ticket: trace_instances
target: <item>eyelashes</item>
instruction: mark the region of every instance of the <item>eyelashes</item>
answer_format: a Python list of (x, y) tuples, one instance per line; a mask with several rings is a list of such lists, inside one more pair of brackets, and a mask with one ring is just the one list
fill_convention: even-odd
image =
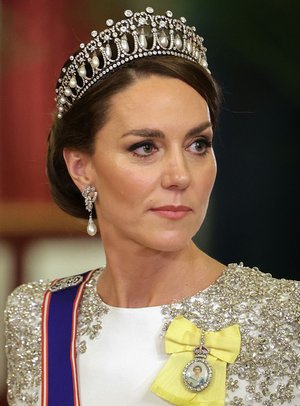
[(158, 149), (153, 141), (141, 141), (141, 142), (134, 144), (131, 146), (130, 146), (128, 150), (134, 154), (134, 155), (142, 157), (146, 157), (150, 155), (156, 150), (158, 150)]
[(212, 142), (206, 138), (198, 138), (190, 144), (190, 146), (186, 149), (189, 150), (191, 152), (202, 156), (208, 153), (210, 147), (211, 149), (212, 145)]
[[(133, 155), (141, 158), (145, 158), (151, 156), (157, 152), (159, 148), (154, 141), (150, 140), (145, 140), (138, 143), (131, 145), (128, 149)], [(203, 156), (207, 154), (212, 146), (212, 141), (205, 137), (201, 137), (196, 139), (188, 145), (185, 149), (195, 155)]]

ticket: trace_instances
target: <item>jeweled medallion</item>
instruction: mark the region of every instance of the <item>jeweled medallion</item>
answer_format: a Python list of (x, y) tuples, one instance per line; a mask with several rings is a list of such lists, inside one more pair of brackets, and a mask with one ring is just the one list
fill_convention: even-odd
[(186, 365), (184, 369), (182, 374), (184, 383), (187, 388), (188, 389), (193, 392), (199, 392), (205, 389), (209, 384), (211, 380), (212, 376), (212, 369), (208, 362), (205, 360), (208, 350), (204, 346), (194, 348), (195, 358)]
[(48, 290), (54, 293), (55, 292), (69, 288), (75, 286), (79, 285), (83, 280), (83, 276), (81, 275), (76, 275), (72, 276), (60, 279), (56, 281), (50, 286)]

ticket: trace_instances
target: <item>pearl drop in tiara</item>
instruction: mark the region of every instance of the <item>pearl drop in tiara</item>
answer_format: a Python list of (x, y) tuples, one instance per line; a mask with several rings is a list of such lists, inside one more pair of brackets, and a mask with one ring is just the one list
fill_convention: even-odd
[(68, 111), (76, 101), (82, 97), (88, 89), (105, 76), (137, 58), (172, 55), (192, 61), (200, 65), (209, 73), (206, 55), (206, 49), (203, 45), (203, 38), (196, 34), (196, 28), (187, 26), (185, 17), (174, 19), (172, 11), (166, 11), (165, 15), (155, 15), (153, 7), (147, 7), (146, 11), (133, 13), (130, 9), (123, 12), (126, 18), (116, 23), (111, 18), (106, 21), (107, 28), (100, 32), (94, 30), (91, 34), (92, 38), (87, 44), (80, 44), (80, 50), (77, 54), (70, 56), (68, 66), (63, 68), (56, 90), (56, 100), (58, 112), (58, 118), (62, 118), (64, 113)]

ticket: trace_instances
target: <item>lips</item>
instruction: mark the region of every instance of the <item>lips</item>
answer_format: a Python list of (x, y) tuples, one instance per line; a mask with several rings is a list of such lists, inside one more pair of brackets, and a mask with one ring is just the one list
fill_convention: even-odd
[(163, 206), (152, 209), (154, 211), (171, 211), (175, 212), (184, 211), (191, 211), (191, 209), (190, 207), (179, 205), (181, 206), (166, 205), (168, 206)]
[(163, 217), (165, 217), (171, 219), (180, 219), (188, 215), (192, 210), (190, 207), (181, 205), (177, 206), (171, 205), (167, 205), (165, 206), (156, 207), (152, 209), (151, 210), (151, 211)]

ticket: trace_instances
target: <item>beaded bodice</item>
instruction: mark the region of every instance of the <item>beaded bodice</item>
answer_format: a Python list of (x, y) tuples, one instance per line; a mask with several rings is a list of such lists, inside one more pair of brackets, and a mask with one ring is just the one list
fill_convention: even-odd
[[(231, 264), (213, 285), (193, 296), (161, 307), (162, 319), (162, 335), (174, 317), (181, 315), (207, 330), (218, 330), (234, 323), (239, 325), (242, 337), (242, 349), (236, 362), (227, 369), (227, 385), (226, 405), (240, 406), (247, 405), (300, 405), (300, 376), (299, 372), (300, 358), (300, 283), (293, 281), (277, 280), (255, 268), (251, 269), (241, 265)], [(47, 281), (41, 281), (20, 286), (9, 297), (6, 312), (6, 327), (8, 367), (8, 399), (10, 405), (22, 405), (31, 406), (39, 404), (41, 377), (41, 308), (44, 293), (51, 283)], [(89, 353), (89, 340), (101, 339), (102, 320), (109, 308), (102, 302), (96, 291), (96, 283), (100, 270), (94, 272), (93, 276), (86, 286), (80, 307), (77, 333), (78, 357)]]

